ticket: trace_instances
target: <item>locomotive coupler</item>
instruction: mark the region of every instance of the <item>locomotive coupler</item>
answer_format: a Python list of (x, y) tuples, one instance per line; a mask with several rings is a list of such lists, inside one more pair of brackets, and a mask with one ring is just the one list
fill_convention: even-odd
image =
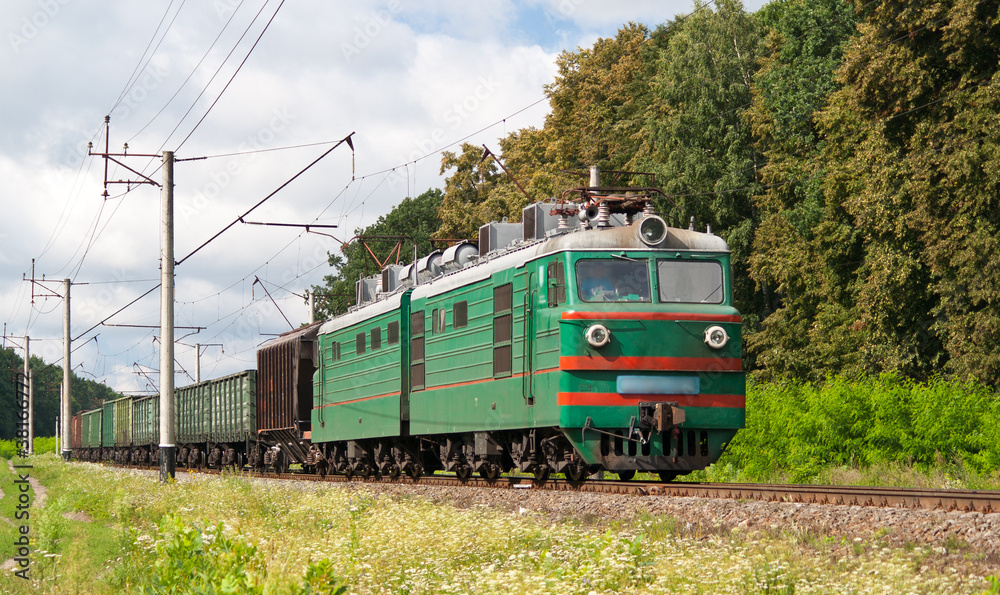
[(686, 420), (685, 410), (679, 408), (677, 402), (640, 402), (638, 406), (639, 416), (639, 424), (640, 428), (649, 428), (661, 433), (673, 429)]

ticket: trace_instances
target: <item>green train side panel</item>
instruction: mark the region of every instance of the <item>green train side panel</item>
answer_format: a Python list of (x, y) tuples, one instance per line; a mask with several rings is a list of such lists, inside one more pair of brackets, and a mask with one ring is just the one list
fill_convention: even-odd
[[(544, 263), (532, 262), (524, 267), (497, 272), (491, 278), (439, 295), (415, 300), (411, 306), (412, 312), (423, 311), (425, 320), (426, 384), (425, 389), (413, 391), (410, 396), (411, 428), (412, 434), (432, 434), (555, 426), (558, 422), (558, 409), (555, 402), (557, 383), (552, 357), (540, 358), (537, 354), (534, 329), (526, 328), (524, 300), (528, 273), (544, 267)], [(511, 372), (494, 377), (494, 319), (498, 316), (494, 311), (493, 296), (494, 288), (508, 284), (512, 284), (511, 332), (510, 344)], [(468, 320), (465, 328), (454, 328), (454, 303), (467, 301)], [(443, 332), (434, 333), (433, 314), (435, 309), (447, 311)], [(533, 375), (526, 375), (525, 352), (534, 348)]]
[(132, 445), (132, 397), (125, 397), (114, 401), (115, 429), (115, 447), (127, 447)]
[[(406, 305), (409, 299), (403, 297), (399, 308), (327, 334), (317, 335), (321, 362), (314, 376), (314, 407), (312, 413), (312, 442), (319, 442), (399, 436), (402, 432), (402, 423), (407, 410), (403, 402), (403, 388), (401, 362), (404, 358), (408, 324)], [(400, 326), (398, 342), (390, 345), (388, 329), (390, 322)], [(379, 347), (372, 349), (372, 331), (377, 327), (381, 338)], [(364, 333), (364, 353), (358, 354), (358, 336)], [(334, 359), (333, 343), (339, 344), (340, 359)]]
[(101, 434), (102, 446), (107, 447), (113, 447), (115, 444), (115, 408), (114, 401), (108, 401), (102, 404), (103, 413), (102, 418), (102, 427)]
[(256, 413), (256, 370), (249, 370), (211, 381), (208, 387), (211, 401), (211, 430), (208, 439), (213, 442), (229, 443), (244, 441), (257, 434)]
[(256, 434), (256, 371), (250, 370), (176, 389), (175, 409), (177, 415), (176, 438), (179, 443), (233, 442), (243, 441)]
[(133, 401), (132, 413), (133, 443), (137, 446), (157, 446), (159, 442), (159, 395), (149, 396), (150, 397), (136, 398)]
[(102, 425), (102, 417), (103, 411), (101, 408), (82, 413), (81, 436), (81, 448), (97, 448), (101, 447)]
[(175, 431), (175, 437), (177, 444), (207, 442), (210, 427), (211, 403), (206, 382), (175, 389), (175, 412), (177, 419)]

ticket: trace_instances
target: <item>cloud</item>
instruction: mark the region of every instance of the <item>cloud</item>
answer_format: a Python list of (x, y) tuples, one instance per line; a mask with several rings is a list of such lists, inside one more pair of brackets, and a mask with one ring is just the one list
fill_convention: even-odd
[[(0, 19), (6, 45), (0, 49), (0, 119), (0, 273), (8, 282), (0, 293), (0, 308), (14, 332), (59, 339), (62, 320), (55, 300), (32, 311), (21, 276), (36, 258), (36, 273), (60, 279), (76, 270), (86, 250), (76, 281), (96, 284), (74, 286), (75, 336), (154, 286), (159, 278), (159, 188), (144, 184), (115, 199), (103, 201), (104, 161), (85, 155), (88, 140), (104, 150), (104, 116), (111, 114), (111, 152), (152, 153), (179, 148), (177, 158), (193, 158), (337, 140), (354, 131), (355, 155), (342, 146), (247, 217), (247, 221), (337, 224), (336, 237), (345, 240), (404, 198), (441, 185), (439, 148), (479, 130), (467, 142), (497, 147), (497, 138), (525, 126), (541, 126), (549, 107), (545, 101), (503, 123), (502, 119), (543, 97), (543, 86), (553, 80), (556, 55), (597, 35), (610, 36), (627, 20), (641, 20), (652, 26), (691, 6), (661, 2), (612, 3), (570, 0), (572, 11), (555, 0), (473, 3), (456, 0), (416, 3), (394, 0), (363, 2), (286, 3), (232, 83), (187, 141), (181, 144), (223, 90), (277, 4), (258, 0), (235, 1), (217, 0), (172, 6), (163, 26), (174, 20), (162, 40), (154, 34), (167, 6), (144, 3), (90, 3), (73, 0), (9, 0)], [(304, 322), (308, 313), (298, 294), (327, 275), (326, 252), (339, 250), (337, 241), (298, 229), (237, 224), (177, 268), (177, 323), (208, 327), (184, 342), (224, 342), (226, 352), (210, 351), (202, 360), (204, 375), (219, 375), (251, 367), (256, 346), (289, 326), (254, 281), (259, 276), (292, 323)], [(181, 259), (331, 147), (327, 145), (178, 162), (175, 168), (176, 257)], [(158, 368), (156, 329), (96, 328), (100, 340), (82, 345), (72, 359), (116, 388), (132, 391), (146, 384), (132, 372), (134, 362)], [(155, 325), (159, 318), (157, 290), (110, 321)], [(122, 162), (160, 182), (159, 158), (128, 158)], [(107, 170), (112, 180), (137, 179), (134, 173), (112, 162)], [(193, 350), (178, 348), (178, 361), (193, 372)], [(114, 184), (108, 190), (114, 196), (124, 193), (127, 186)], [(245, 31), (246, 36), (227, 61), (226, 56)], [(139, 58), (157, 46), (148, 64)], [(51, 361), (62, 356), (54, 340)], [(261, 20), (250, 22), (262, 6)]]

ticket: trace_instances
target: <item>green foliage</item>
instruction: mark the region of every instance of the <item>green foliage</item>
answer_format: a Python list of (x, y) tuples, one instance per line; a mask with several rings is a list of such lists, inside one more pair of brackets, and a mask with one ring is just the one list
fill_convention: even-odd
[(444, 194), (440, 209), (441, 226), (435, 235), (439, 237), (456, 239), (463, 238), (470, 239), (478, 237), (478, 227), (484, 223), (494, 220), (498, 221), (509, 215), (519, 217), (520, 211), (515, 209), (512, 213), (503, 197), (492, 193), (499, 179), (497, 163), (490, 159), (482, 159), (484, 151), (480, 148), (463, 142), (460, 153), (446, 151), (442, 153), (441, 175), (453, 169), (454, 171), (446, 180)]
[(34, 454), (39, 455), (50, 453), (55, 453), (56, 441), (56, 437), (52, 436), (47, 437), (35, 437), (33, 443)]
[(989, 583), (989, 588), (986, 590), (981, 592), (981, 595), (1000, 595), (1000, 577), (996, 576), (989, 576), (985, 578)]
[[(34, 455), (39, 455), (55, 452), (55, 437), (36, 437), (33, 442)], [(18, 442), (15, 440), (0, 440), (0, 458), (5, 459), (11, 459), (21, 455), (18, 451)]]
[(296, 595), (342, 595), (349, 590), (336, 575), (334, 566), (328, 558), (319, 561), (310, 563), (307, 568), (302, 586)]
[[(772, 61), (760, 72), (753, 121), (769, 163), (763, 174), (772, 187), (758, 201), (767, 214), (759, 230), (752, 271), (758, 282), (777, 286), (776, 312), (766, 321), (764, 332), (748, 341), (767, 377), (793, 376), (815, 381), (828, 374), (864, 375), (888, 371), (922, 380), (944, 371), (996, 385), (1000, 380), (1000, 313), (995, 297), (1000, 289), (1000, 207), (995, 171), (1000, 152), (995, 114), (1000, 106), (994, 74), (1000, 63), (1000, 7), (994, 2), (952, 0), (928, 4), (858, 4), (855, 16), (841, 2), (784, 3), (784, 11), (775, 11)], [(795, 125), (806, 120), (794, 114), (810, 114), (811, 128)], [(812, 31), (794, 23), (822, 22)]]
[(19, 456), (18, 443), (13, 440), (0, 440), (0, 458), (7, 459), (12, 459)]
[(946, 461), (960, 462), (977, 472), (994, 472), (1000, 468), (1000, 401), (992, 391), (979, 384), (935, 379), (927, 383), (918, 383), (891, 374), (862, 381), (833, 378), (821, 385), (796, 381), (749, 386), (747, 400), (747, 427), (736, 436), (719, 465), (739, 468), (743, 477), (749, 480), (766, 480), (785, 473), (794, 482), (808, 482), (830, 466), (868, 467), (890, 462), (928, 468)]
[(160, 523), (158, 536), (160, 541), (155, 547), (157, 558), (140, 589), (141, 593), (158, 595), (196, 593), (209, 595), (236, 594), (260, 594), (264, 592), (262, 584), (266, 571), (266, 565), (256, 546), (247, 543), (240, 537), (230, 538), (225, 535), (222, 523), (206, 530), (194, 525), (187, 525), (178, 516), (168, 515)]

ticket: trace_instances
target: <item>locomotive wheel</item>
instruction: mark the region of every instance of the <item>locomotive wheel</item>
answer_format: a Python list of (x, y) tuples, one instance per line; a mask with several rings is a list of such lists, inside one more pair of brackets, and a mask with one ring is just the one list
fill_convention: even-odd
[(535, 480), (534, 478), (535, 483), (542, 484), (546, 482), (550, 475), (551, 469), (548, 465), (539, 465), (534, 472)]
[(634, 478), (635, 474), (635, 470), (629, 470), (627, 471), (622, 471), (618, 472), (619, 479), (622, 481), (629, 481)]
[(466, 464), (461, 464), (463, 465), (456, 466), (455, 471), (457, 477), (460, 481), (464, 482), (469, 480), (472, 476), (473, 470), (471, 466)]
[(564, 471), (567, 478), (572, 482), (582, 482), (587, 478), (588, 474), (586, 466), (581, 462), (567, 466)]
[(480, 474), (482, 478), (490, 482), (496, 481), (499, 477), (501, 473), (501, 468), (498, 464), (488, 462), (483, 464), (480, 469)]
[(673, 481), (678, 475), (677, 473), (673, 472), (662, 471), (658, 473), (661, 482), (667, 483)]
[(423, 472), (423, 468), (421, 464), (417, 463), (412, 463), (407, 469), (407, 474), (412, 480), (416, 481), (422, 476)]
[(390, 478), (394, 480), (400, 477), (400, 469), (398, 465), (394, 463), (386, 464), (383, 474)]

